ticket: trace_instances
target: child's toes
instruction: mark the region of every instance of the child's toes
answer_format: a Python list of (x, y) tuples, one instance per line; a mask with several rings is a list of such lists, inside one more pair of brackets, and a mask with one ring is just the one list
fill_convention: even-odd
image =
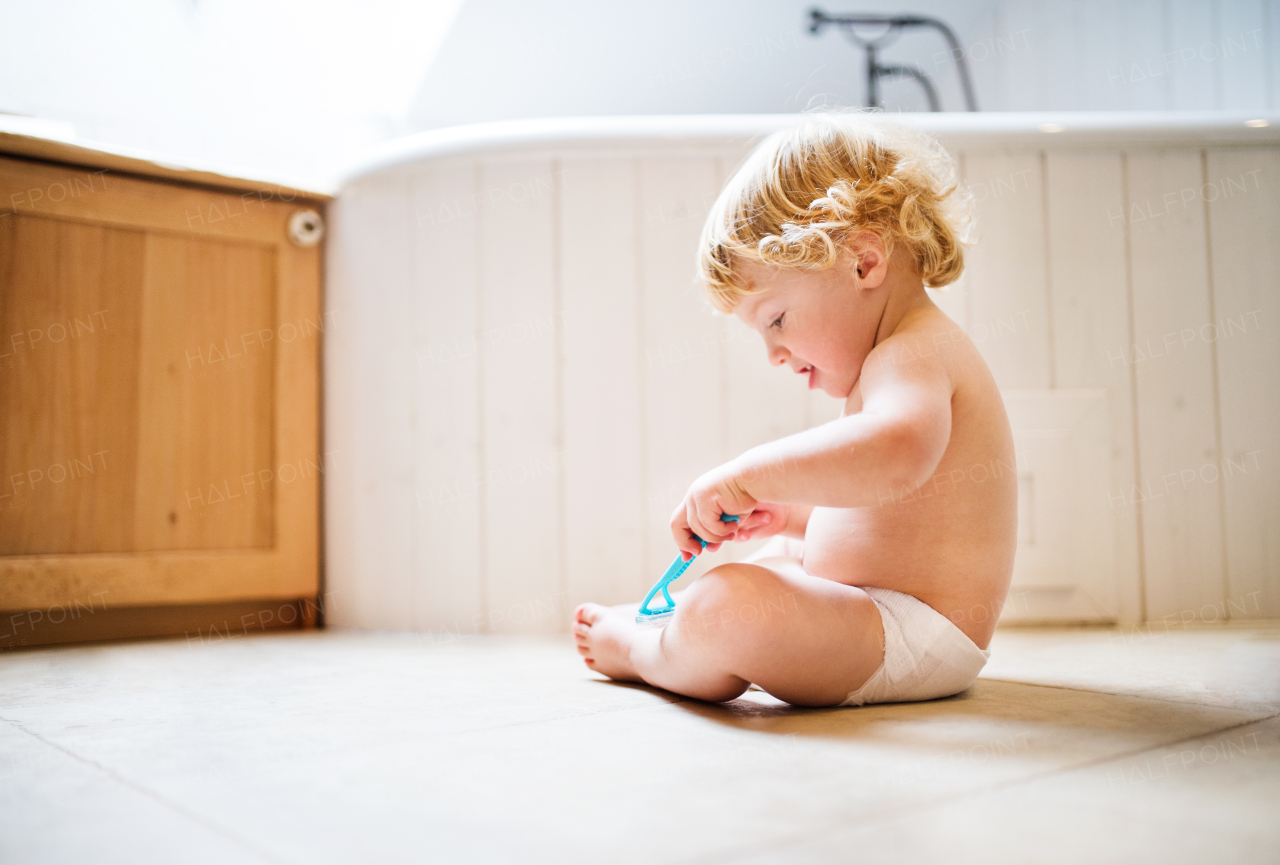
[(595, 624), (604, 608), (597, 604), (591, 603), (586, 603), (578, 607), (575, 612), (575, 616), (578, 621), (588, 626)]

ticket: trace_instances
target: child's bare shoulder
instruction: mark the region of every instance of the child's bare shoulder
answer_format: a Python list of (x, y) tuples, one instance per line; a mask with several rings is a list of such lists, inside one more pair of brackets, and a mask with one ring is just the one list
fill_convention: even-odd
[(864, 361), (862, 379), (868, 384), (886, 384), (925, 380), (945, 380), (953, 384), (963, 376), (974, 346), (961, 327), (935, 307), (927, 307), (910, 313), (891, 334), (876, 345)]

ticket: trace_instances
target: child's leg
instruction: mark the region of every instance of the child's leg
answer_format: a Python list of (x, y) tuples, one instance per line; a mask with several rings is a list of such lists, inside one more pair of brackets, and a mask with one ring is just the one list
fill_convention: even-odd
[(741, 695), (752, 681), (772, 695), (796, 705), (835, 705), (867, 681), (883, 661), (883, 632), (878, 609), (862, 590), (806, 574), (796, 559), (772, 558), (753, 564), (728, 564), (712, 569), (683, 593), (674, 616), (662, 630), (641, 628), (619, 611), (593, 604), (582, 605), (575, 613), (574, 635), (589, 667), (616, 679), (638, 680), (698, 699), (721, 701)]

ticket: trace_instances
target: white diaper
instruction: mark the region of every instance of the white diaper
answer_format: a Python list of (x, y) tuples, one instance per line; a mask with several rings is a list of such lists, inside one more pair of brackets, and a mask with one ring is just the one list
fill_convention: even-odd
[(911, 595), (878, 587), (862, 587), (880, 609), (884, 633), (884, 661), (865, 684), (839, 705), (856, 706), (873, 703), (921, 701), (953, 695), (969, 687), (990, 656), (990, 650), (981, 650), (952, 622), (928, 605)]

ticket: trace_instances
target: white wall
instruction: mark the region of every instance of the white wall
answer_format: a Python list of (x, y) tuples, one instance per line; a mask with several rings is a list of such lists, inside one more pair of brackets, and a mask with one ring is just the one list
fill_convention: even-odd
[(1125, 0), (1113, 3), (1094, 0), (1015, 0), (1001, 4), (994, 21), (995, 32), (1020, 33), (1034, 50), (1000, 52), (994, 61), (1001, 71), (993, 77), (992, 106), (1007, 110), (1236, 110), (1280, 108), (1280, 2), (1265, 0)]
[[(832, 11), (843, 7), (801, 0), (656, 0), (644, 3), (586, 0), (528, 3), (511, 0), (471, 0), (463, 8), (428, 72), (408, 117), (411, 128), (424, 129), (497, 119), (585, 115), (761, 113), (794, 112), (816, 104), (860, 104), (865, 90), (864, 53), (832, 29), (816, 37), (808, 33), (809, 11), (816, 4)], [(944, 108), (960, 111), (964, 103), (941, 36), (923, 32), (903, 35), (885, 58), (922, 65), (938, 85)], [(925, 0), (912, 4), (886, 3), (876, 11), (908, 11), (940, 17), (956, 31), (963, 46), (970, 47), (992, 30), (996, 0)], [(886, 83), (886, 107), (901, 110), (928, 110), (914, 83)]]
[[(760, 113), (791, 112), (816, 104), (861, 105), (865, 90), (864, 53), (831, 30), (816, 38), (807, 32), (809, 8), (929, 14), (942, 19), (955, 29), (973, 76), (980, 110), (1181, 110), (1280, 108), (1280, 3), (1275, 0), (995, 0), (892, 2), (873, 6), (804, 0), (665, 0), (641, 4), (564, 0), (551, 5), (499, 0), (470, 0), (458, 17), (414, 100), (408, 124), (416, 130), (497, 119), (575, 115)], [(884, 60), (918, 65), (936, 81), (945, 110), (963, 108), (955, 71), (940, 37), (922, 32), (905, 34), (883, 54)], [(886, 110), (923, 111), (927, 105), (914, 82), (886, 84)]]
[(417, 83), (462, 0), (198, 0), (134, 0), (106, 3), (90, 0), (0, 1), (3, 48), (0, 52), (0, 127), (49, 135), (38, 127), (5, 123), (5, 113), (71, 123), (76, 137), (241, 169), (256, 176), (266, 174), (318, 183), (374, 145), (401, 132), (400, 123)]
[[(863, 54), (833, 30), (815, 38), (806, 31), (811, 0), (654, 0), (642, 4), (617, 0), (315, 0), (0, 1), (5, 50), (0, 51), (0, 129), (7, 113), (70, 123), (80, 138), (263, 174), (322, 184), (373, 147), (409, 131), (489, 120), (570, 115), (761, 113), (792, 112), (817, 104), (861, 105), (865, 89)], [(981, 110), (1248, 109), (1280, 106), (1280, 0), (967, 0), (877, 4), (878, 11), (916, 12), (941, 17), (958, 33), (973, 75)], [(885, 54), (885, 60), (919, 65), (935, 80), (947, 110), (963, 106), (955, 72), (940, 36), (923, 32), (904, 34)], [(884, 87), (888, 110), (923, 110), (926, 104), (914, 82), (889, 82)], [(817, 4), (833, 12), (856, 7), (833, 2)]]

